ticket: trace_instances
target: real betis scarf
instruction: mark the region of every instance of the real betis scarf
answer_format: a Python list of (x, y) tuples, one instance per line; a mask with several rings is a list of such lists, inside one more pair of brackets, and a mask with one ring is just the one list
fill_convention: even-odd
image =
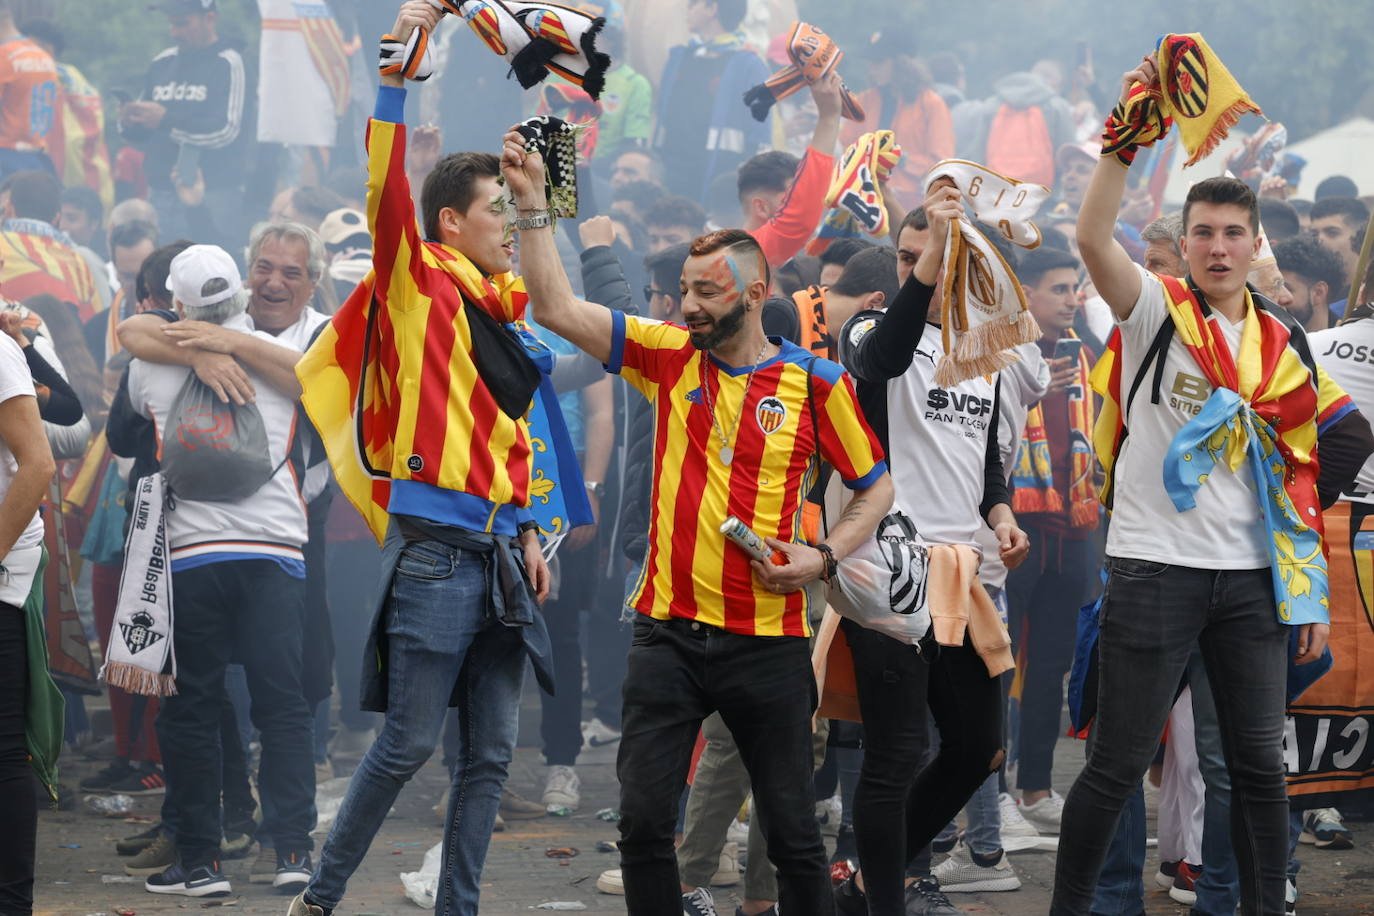
[(881, 187), (901, 160), (902, 150), (891, 130), (885, 130), (863, 134), (836, 163), (833, 179), (825, 200), (828, 211), (817, 236), (807, 246), (808, 254), (819, 255), (837, 238), (858, 238), (862, 233), (881, 238), (888, 235), (890, 227)]
[(1118, 104), (1106, 124), (1103, 137), (1103, 156), (1114, 155), (1129, 167), (1138, 149), (1148, 147), (1167, 133), (1171, 125), (1177, 125), (1188, 157), (1184, 165), (1189, 167), (1211, 153), (1245, 112), (1262, 113), (1199, 34), (1165, 34), (1157, 44), (1155, 61), (1159, 77), (1159, 89), (1150, 89), (1136, 83), (1124, 105)]
[[(1077, 380), (1067, 389), (1072, 479), (1069, 484), (1069, 512), (1074, 527), (1093, 529), (1098, 526), (1099, 508), (1092, 477), (1094, 464), (1090, 442), (1093, 426), (1092, 398), (1089, 385), (1089, 365), (1086, 352), (1080, 348)], [(1012, 506), (1016, 513), (1062, 513), (1067, 509), (1054, 481), (1050, 448), (1047, 436), (1042, 401), (1030, 409), (1017, 451), (1011, 479), (1015, 489)], [(1064, 333), (1072, 339), (1077, 339), (1070, 329)]]
[[(1318, 430), (1355, 408), (1348, 396), (1307, 365), (1290, 344), (1291, 331), (1272, 305), (1246, 292), (1246, 318), (1238, 356), (1233, 356), (1211, 311), (1195, 287), (1171, 277), (1160, 277), (1174, 330), (1215, 390), (1198, 415), (1180, 430), (1171, 445), (1162, 470), (1166, 488), (1178, 512), (1194, 508), (1195, 494), (1219, 461), (1238, 472), (1244, 463), (1254, 477), (1267, 527), (1279, 621), (1291, 625), (1328, 621), (1328, 581), (1321, 510), (1316, 489), (1318, 470), (1316, 451)], [(1120, 338), (1115, 333), (1091, 380), (1104, 401), (1093, 437), (1099, 459), (1110, 475), (1123, 437)], [(1104, 487), (1103, 500), (1110, 499), (1110, 488)]]
[[(303, 387), (302, 404), (321, 437), (340, 488), (363, 517), (380, 544), (384, 539), (388, 525), (395, 433), (402, 422), (398, 362), (393, 340), (382, 336), (373, 320), (375, 273), (369, 272), (296, 366)], [(532, 510), (544, 531), (558, 531), (561, 517), (563, 530), (590, 522), (591, 516), (570, 440), (546, 373), (528, 416), (534, 440)], [(528, 300), (523, 281), (510, 272), (488, 279), (466, 258), (451, 249), (430, 244), (440, 266), (448, 272), (467, 300), (504, 324), (518, 324), (523, 318)], [(561, 505), (541, 500), (541, 487), (556, 489), (561, 482), (564, 495)], [(570, 480), (569, 461), (577, 476)]]

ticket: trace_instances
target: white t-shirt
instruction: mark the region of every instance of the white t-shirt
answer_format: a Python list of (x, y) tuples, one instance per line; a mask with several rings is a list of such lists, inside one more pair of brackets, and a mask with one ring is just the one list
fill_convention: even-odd
[[(44, 529), (40, 514), (35, 512), (8, 555), (3, 558), (5, 574), (0, 577), (0, 601), (17, 606), (23, 606), (31, 587), (41, 553)], [(19, 346), (9, 335), (0, 334), (0, 403), (21, 396), (35, 397), (35, 388), (27, 362)], [(18, 469), (18, 464), (7, 444), (0, 440), (0, 501), (6, 496)]]
[(908, 371), (888, 381), (887, 405), (890, 472), (894, 482), (894, 507), (908, 516), (927, 543), (977, 546), (977, 531), (987, 527), (979, 511), (983, 499), (988, 437), (996, 397), (996, 378), (975, 377), (947, 390), (934, 383), (935, 368), (944, 353), (941, 328), (927, 324)]
[[(1114, 474), (1114, 504), (1106, 548), (1107, 555), (1205, 569), (1259, 569), (1271, 565), (1266, 530), (1250, 469), (1244, 464), (1234, 473), (1221, 461), (1196, 493), (1196, 507), (1183, 513), (1176, 510), (1164, 486), (1163, 470), (1166, 454), (1177, 433), (1204, 405), (1214, 390), (1176, 333), (1167, 351), (1158, 406), (1151, 401), (1155, 365), (1150, 366), (1132, 404), (1123, 407), (1129, 433), (1117, 459)], [(1122, 399), (1126, 400), (1140, 365), (1167, 316), (1164, 287), (1157, 277), (1140, 267), (1141, 293), (1129, 318), (1118, 323), (1122, 333)], [(1233, 324), (1218, 314), (1217, 323), (1233, 355), (1239, 347), (1243, 324)]]
[[(1374, 319), (1362, 319), (1349, 324), (1312, 333), (1307, 336), (1313, 356), (1320, 367), (1350, 396), (1362, 413), (1369, 417), (1374, 409)], [(1352, 501), (1374, 504), (1374, 455), (1366, 463), (1356, 478), (1356, 493), (1342, 497)]]

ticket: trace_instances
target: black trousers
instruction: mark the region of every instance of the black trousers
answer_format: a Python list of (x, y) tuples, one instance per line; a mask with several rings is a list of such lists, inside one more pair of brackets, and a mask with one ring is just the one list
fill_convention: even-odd
[[(904, 884), (908, 862), (937, 836), (1001, 761), (1003, 726), (1001, 679), (991, 677), (967, 638), (963, 647), (914, 647), (846, 620), (840, 622), (852, 652), (860, 712), (864, 723), (864, 756), (854, 802), (854, 830), (871, 916), (901, 916), (905, 913)], [(933, 717), (941, 739), (938, 753), (923, 766), (929, 743), (926, 715)]]
[(814, 812), (811, 720), (817, 701), (808, 640), (800, 637), (766, 637), (732, 634), (703, 624), (677, 619), (665, 622), (642, 618), (636, 621), (625, 682), (623, 730), (617, 765), (621, 794), (620, 850), (628, 912), (634, 916), (660, 916), (681, 911), (681, 894), (674, 844), (678, 807), (701, 722), (718, 710), (735, 739), (752, 784), (758, 817), (779, 882), (779, 909), (791, 916), (834, 913), (824, 846)]
[(28, 680), (25, 613), (22, 608), (0, 602), (0, 800), (0, 879), (0, 916), (27, 916), (32, 912), (37, 820), (36, 782), (29, 763), (25, 729)]
[(178, 693), (162, 703), (156, 725), (168, 778), (168, 791), (175, 795), (177, 847), (183, 865), (190, 869), (218, 859), (221, 837), (222, 767), (220, 737), (225, 667), (233, 660), (245, 666), (251, 698), (251, 719), (261, 734), (262, 750), (259, 775), (265, 817), (257, 839), (282, 852), (308, 852), (313, 846), (309, 833), (315, 824), (312, 717), (302, 687), (305, 582), (290, 576), (275, 561), (254, 559), (215, 563), (173, 574)]

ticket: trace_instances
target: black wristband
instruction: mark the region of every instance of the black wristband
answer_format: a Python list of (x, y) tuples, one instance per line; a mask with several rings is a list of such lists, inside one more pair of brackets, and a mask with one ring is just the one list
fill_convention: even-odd
[(533, 520), (530, 520), (519, 523), (517, 526), (517, 532), (519, 536), (531, 531), (538, 531), (539, 526), (537, 522)]
[(834, 576), (838, 569), (838, 563), (829, 545), (822, 543), (812, 545), (817, 550), (822, 553), (825, 564), (825, 571), (821, 577), (822, 581), (829, 582)]

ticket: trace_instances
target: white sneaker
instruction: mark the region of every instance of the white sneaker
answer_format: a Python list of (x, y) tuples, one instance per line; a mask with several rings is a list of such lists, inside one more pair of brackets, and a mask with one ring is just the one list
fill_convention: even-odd
[(707, 888), (699, 887), (690, 892), (682, 895), (683, 916), (717, 916), (712, 894)]
[(580, 779), (573, 767), (564, 765), (555, 765), (550, 767), (548, 776), (542, 799), (546, 809), (550, 814), (566, 813), (577, 809), (580, 803)]
[(1009, 852), (1038, 848), (1040, 835), (1036, 827), (1025, 819), (1016, 800), (1009, 793), (1001, 793), (999, 797), (1000, 834), (1004, 850)]
[(596, 883), (596, 889), (602, 893), (611, 895), (624, 896), (625, 892), (622, 873), (621, 869), (617, 868), (604, 871), (598, 876)]
[(1050, 795), (1033, 804), (1028, 805), (1022, 802), (1019, 809), (1025, 820), (1035, 827), (1042, 833), (1054, 835), (1059, 835), (1064, 803), (1064, 799), (1058, 793), (1051, 791)]
[(1004, 851), (994, 865), (984, 866), (974, 861), (967, 845), (961, 841), (954, 848), (946, 860), (933, 868), (930, 874), (938, 880), (941, 891), (946, 893), (1015, 891), (1022, 885)]
[(595, 717), (582, 724), (583, 749), (587, 750), (605, 747), (619, 742), (621, 738), (621, 732), (604, 723), (599, 718)]
[(823, 835), (833, 837), (837, 835), (843, 814), (842, 802), (839, 796), (835, 795), (830, 798), (816, 802), (816, 817)]
[(717, 869), (710, 881), (711, 886), (720, 887), (727, 887), (737, 885), (740, 880), (740, 876), (738, 845), (733, 842), (726, 842), (722, 848), (720, 855)]
[(1285, 916), (1295, 916), (1296, 912), (1296, 903), (1298, 899), (1298, 893), (1294, 879), (1287, 879), (1286, 884), (1285, 909)]

